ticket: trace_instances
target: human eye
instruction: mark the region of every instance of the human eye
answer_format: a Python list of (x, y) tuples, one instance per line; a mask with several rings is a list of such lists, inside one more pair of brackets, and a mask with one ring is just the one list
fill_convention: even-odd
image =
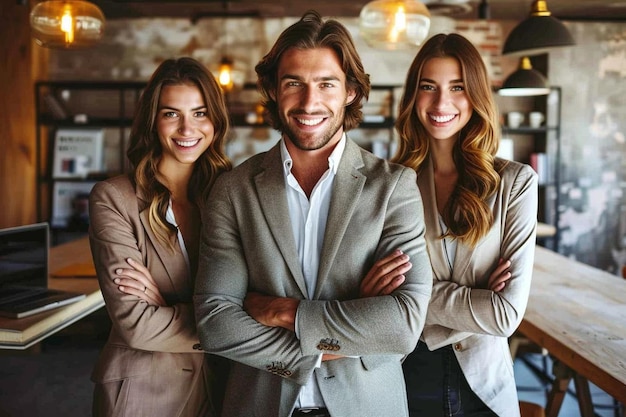
[(177, 112), (170, 110), (164, 110), (161, 112), (161, 116), (164, 118), (175, 118), (178, 116)]
[(427, 91), (434, 91), (436, 90), (434, 85), (426, 83), (420, 83), (419, 88), (420, 90)]
[(465, 91), (464, 85), (461, 84), (459, 85), (452, 86), (451, 90), (456, 92), (460, 92)]
[(285, 85), (286, 88), (296, 88), (300, 86), (302, 84), (298, 81), (292, 80), (288, 81), (286, 81), (284, 85)]
[(207, 114), (206, 110), (201, 110), (194, 112), (194, 116), (198, 118), (202, 118), (207, 116)]

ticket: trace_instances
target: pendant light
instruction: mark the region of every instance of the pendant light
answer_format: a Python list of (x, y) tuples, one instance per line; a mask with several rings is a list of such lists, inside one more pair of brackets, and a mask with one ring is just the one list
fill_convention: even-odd
[(530, 16), (524, 20), (512, 30), (505, 42), (503, 49), (503, 55), (522, 55), (527, 56), (540, 54), (548, 52), (552, 48), (576, 45), (571, 34), (561, 21), (553, 17), (547, 7), (547, 2), (543, 0), (535, 0), (532, 5)]
[(222, 46), (222, 56), (217, 67), (214, 66), (212, 72), (224, 92), (229, 94), (232, 90), (240, 88), (244, 84), (245, 74), (234, 66), (234, 60), (227, 54), (229, 47), (229, 42), (228, 19), (230, 16), (228, 1), (226, 0), (222, 0), (223, 14), (221, 23), (222, 27), (222, 35), (224, 39)]
[(478, 15), (479, 19), (486, 20), (491, 19), (491, 12), (490, 7), (487, 0), (481, 0), (481, 1), (478, 7)]
[(504, 82), (497, 94), (504, 96), (530, 96), (547, 95), (550, 91), (548, 84), (548, 80), (538, 71), (533, 69), (529, 57), (521, 57), (520, 62), (519, 69), (512, 73)]
[(234, 86), (233, 73), (233, 60), (226, 56), (223, 56), (220, 61), (219, 65), (216, 72), (216, 77), (218, 82), (224, 91), (228, 92), (232, 90)]
[(38, 44), (44, 47), (69, 49), (90, 47), (98, 43), (104, 34), (105, 18), (99, 7), (87, 1), (79, 0), (48, 0), (37, 4), (30, 13), (30, 22), (33, 36)]
[(361, 10), (359, 20), (360, 33), (368, 45), (380, 49), (394, 50), (405, 49), (418, 46), (428, 37), (430, 26), (430, 13), (424, 4), (416, 0), (375, 0), (366, 4)]

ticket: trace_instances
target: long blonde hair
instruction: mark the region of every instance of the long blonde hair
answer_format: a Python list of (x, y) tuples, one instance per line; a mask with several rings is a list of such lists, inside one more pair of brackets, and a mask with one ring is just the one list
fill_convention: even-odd
[(458, 174), (458, 179), (450, 198), (443, 210), (442, 216), (448, 227), (447, 236), (455, 237), (474, 247), (482, 237), (487, 234), (493, 223), (493, 214), (487, 201), (498, 189), (500, 182), (500, 174), (494, 164), (500, 138), (497, 108), (484, 62), (476, 48), (463, 35), (453, 34), (436, 34), (422, 46), (409, 68), (395, 126), (399, 136), (399, 146), (393, 161), (414, 169), (419, 174), (424, 162), (429, 154), (429, 135), (417, 116), (416, 104), (420, 78), (423, 66), (431, 58), (451, 57), (457, 59), (461, 67), (466, 93), (473, 108), (473, 112), (468, 122), (459, 133), (459, 137), (453, 148), (453, 157)]
[(127, 154), (131, 167), (130, 175), (137, 189), (142, 191), (150, 202), (149, 211), (149, 225), (159, 241), (172, 249), (174, 248), (175, 227), (166, 220), (166, 214), (170, 198), (170, 192), (157, 168), (163, 151), (156, 129), (156, 119), (161, 91), (165, 85), (176, 85), (185, 84), (197, 86), (202, 94), (207, 107), (208, 116), (214, 127), (214, 135), (212, 143), (194, 165), (193, 172), (188, 185), (188, 194), (190, 201), (201, 207), (206, 200), (213, 184), (219, 174), (231, 169), (232, 165), (225, 153), (225, 143), (229, 125), (229, 119), (223, 93), (213, 76), (204, 65), (193, 59), (185, 57), (177, 59), (169, 59), (160, 64), (151, 77), (139, 100), (132, 126)]

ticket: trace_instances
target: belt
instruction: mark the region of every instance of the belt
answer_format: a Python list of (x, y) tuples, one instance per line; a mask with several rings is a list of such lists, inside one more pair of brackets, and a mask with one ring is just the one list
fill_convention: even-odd
[(331, 417), (327, 408), (296, 408), (293, 412), (291, 416), (294, 417)]

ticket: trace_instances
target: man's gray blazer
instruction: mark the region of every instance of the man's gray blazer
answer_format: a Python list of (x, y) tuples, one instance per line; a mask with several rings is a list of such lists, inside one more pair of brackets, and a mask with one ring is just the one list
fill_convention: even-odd
[[(424, 324), (432, 285), (432, 272), (425, 244), (423, 209), (414, 171), (373, 156), (348, 139), (334, 182), (314, 298), (308, 298), (290, 223), (280, 146), (274, 146), (269, 152), (257, 155), (218, 178), (203, 214), (203, 230), (194, 300), (201, 344), (203, 349), (235, 360), (228, 383), (223, 416), (290, 416), (300, 390), (314, 372), (326, 405), (333, 417), (408, 416), (401, 360), (414, 349)], [(359, 285), (374, 262), (398, 248), (410, 256), (413, 267), (406, 275), (406, 281), (392, 295), (359, 299)], [(297, 313), (298, 338), (292, 331), (261, 325), (243, 310), (242, 303), (247, 291), (301, 299)], [(348, 357), (316, 365), (320, 353), (331, 353)]]

